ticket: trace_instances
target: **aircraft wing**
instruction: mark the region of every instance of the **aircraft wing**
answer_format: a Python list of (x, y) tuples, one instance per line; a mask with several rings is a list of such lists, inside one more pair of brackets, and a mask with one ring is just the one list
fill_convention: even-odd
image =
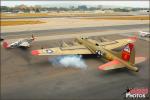
[(18, 45), (24, 47), (29, 47), (31, 45), (27, 42), (23, 42)]
[(110, 50), (114, 49), (127, 45), (129, 43), (133, 43), (135, 41), (134, 38), (129, 38), (131, 39), (121, 39), (113, 41), (107, 42), (100, 42), (99, 45), (104, 47), (106, 49)]
[(31, 52), (33, 56), (34, 55), (67, 55), (82, 54), (92, 54), (92, 52), (84, 46), (80, 45), (76, 46), (63, 47), (49, 48), (46, 49), (34, 50)]
[(114, 61), (111, 61), (98, 67), (99, 70), (109, 70), (114, 69), (126, 67), (124, 65), (117, 60), (112, 60)]

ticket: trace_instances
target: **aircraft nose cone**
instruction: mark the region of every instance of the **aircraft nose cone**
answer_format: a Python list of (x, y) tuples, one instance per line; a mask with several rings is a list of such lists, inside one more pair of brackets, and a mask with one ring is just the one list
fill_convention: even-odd
[(40, 54), (38, 50), (34, 50), (30, 53), (33, 55), (39, 55)]

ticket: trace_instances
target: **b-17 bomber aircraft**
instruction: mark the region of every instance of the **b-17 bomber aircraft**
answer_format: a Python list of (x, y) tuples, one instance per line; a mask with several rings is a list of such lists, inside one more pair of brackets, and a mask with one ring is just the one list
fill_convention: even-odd
[[(82, 55), (86, 54), (90, 55), (94, 54), (98, 56), (99, 57), (103, 57), (108, 60), (110, 61), (98, 67), (99, 70), (109, 70), (126, 67), (127, 68), (133, 71), (139, 71), (139, 69), (134, 65), (143, 62), (145, 59), (145, 57), (135, 57), (135, 51), (134, 44), (132, 44), (136, 41), (136, 37), (131, 37), (133, 38), (121, 39), (120, 39), (112, 41), (108, 41), (98, 42), (98, 41), (87, 38), (76, 38), (78, 44), (71, 46), (64, 44), (66, 46), (61, 47), (51, 48), (36, 50), (34, 50), (30, 53), (33, 55), (39, 56), (50, 55), (76, 55), (74, 54)], [(119, 52), (114, 50), (120, 47), (124, 47)]]
[(3, 47), (8, 49), (9, 48), (18, 48), (19, 47), (24, 48), (28, 48), (32, 45), (30, 44), (35, 40), (35, 36), (34, 38), (33, 34), (31, 38), (21, 39), (18, 40), (12, 43), (8, 44), (8, 43), (5, 39), (3, 42)]

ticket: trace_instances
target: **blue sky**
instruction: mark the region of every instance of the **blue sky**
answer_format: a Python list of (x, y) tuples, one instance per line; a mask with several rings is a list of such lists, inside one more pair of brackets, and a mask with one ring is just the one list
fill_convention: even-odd
[(110, 6), (129, 7), (140, 7), (140, 8), (144, 7), (149, 8), (149, 1), (35, 1), (37, 2), (33, 1), (1, 1), (1, 5), (4, 6), (12, 6), (24, 4), (29, 6), (34, 5), (41, 5), (55, 7), (55, 6), (58, 7), (67, 7), (72, 6), (85, 5), (92, 6), (103, 5)]

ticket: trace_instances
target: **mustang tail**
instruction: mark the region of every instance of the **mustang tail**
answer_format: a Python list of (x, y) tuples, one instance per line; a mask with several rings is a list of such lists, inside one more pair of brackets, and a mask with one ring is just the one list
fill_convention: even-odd
[(35, 40), (35, 38), (33, 34), (32, 35), (32, 40)]

